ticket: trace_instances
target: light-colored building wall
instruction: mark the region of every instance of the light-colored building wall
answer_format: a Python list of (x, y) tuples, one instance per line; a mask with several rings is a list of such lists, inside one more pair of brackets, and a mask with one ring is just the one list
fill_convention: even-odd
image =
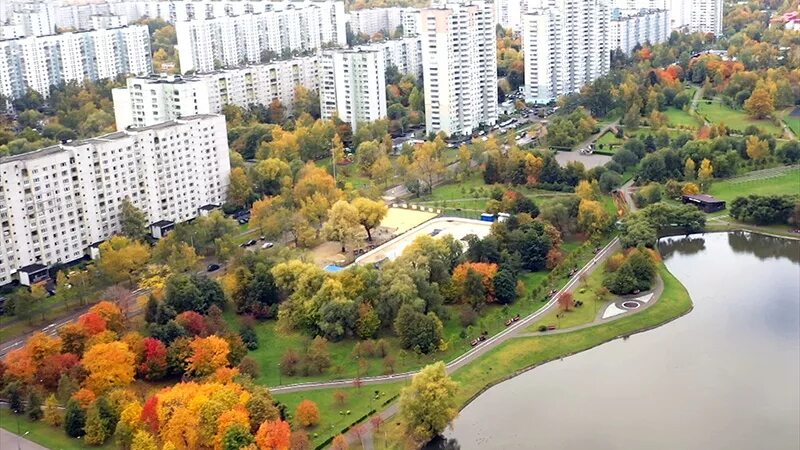
[(443, 7), (423, 9), (420, 14), (420, 33), (422, 50), (426, 125), (427, 132), (444, 132), (448, 134), (469, 134), (481, 125), (491, 125), (497, 121), (497, 90), (495, 24), (492, 4), (479, 1), (469, 3), (449, 4)]
[(350, 123), (353, 130), (357, 129), (358, 124), (385, 118), (387, 113), (386, 99), (385, 56), (381, 50), (361, 48), (350, 50), (339, 50), (323, 52), (320, 62), (320, 83), (319, 92), (322, 118), (331, 118), (335, 115), (343, 121)]
[(182, 222), (198, 216), (201, 206), (221, 205), (225, 199), (230, 169), (224, 116), (215, 115), (187, 116), (181, 120), (46, 148), (22, 155), (0, 158), (0, 285), (10, 283), (19, 269), (34, 264), (48, 265), (73, 261), (87, 255), (90, 247), (120, 231), (121, 202), (126, 198), (145, 213), (150, 223), (161, 221)]

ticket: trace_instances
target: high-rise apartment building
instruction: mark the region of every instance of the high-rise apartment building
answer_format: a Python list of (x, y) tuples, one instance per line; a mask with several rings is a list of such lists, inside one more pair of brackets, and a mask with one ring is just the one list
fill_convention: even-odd
[(9, 8), (6, 13), (10, 24), (19, 27), (20, 35), (25, 37), (32, 36), (41, 36), (54, 34), (56, 30), (55, 15), (53, 5), (46, 2), (26, 1), (24, 2), (9, 2)]
[(583, 86), (608, 72), (610, 65), (610, 48), (609, 27), (610, 15), (607, 0), (531, 0), (529, 12), (523, 15), (522, 37), (525, 59), (526, 101), (534, 103), (547, 103), (554, 100), (559, 96), (576, 92)]
[(610, 23), (611, 34), (610, 45), (611, 50), (619, 49), (628, 55), (637, 45), (656, 44), (667, 41), (670, 33), (668, 11), (655, 9), (625, 10), (614, 8)]
[(352, 11), (350, 14), (350, 27), (352, 32), (356, 34), (362, 33), (371, 36), (379, 32), (386, 34), (394, 32), (402, 24), (405, 37), (416, 35), (418, 26), (419, 10), (415, 8), (390, 7), (388, 8), (371, 8)]
[(359, 124), (385, 118), (387, 114), (385, 70), (385, 55), (380, 49), (364, 47), (359, 49), (326, 51), (322, 54), (320, 62), (320, 80), (319, 93), (322, 118), (331, 118), (335, 115), (344, 122), (350, 123), (354, 132)]
[(310, 52), (326, 46), (346, 46), (345, 17), (342, 2), (332, 2), (320, 3), (330, 8), (323, 8), (312, 1), (303, 6), (297, 7), (290, 5), (283, 9), (232, 16), (225, 16), (209, 19), (202, 19), (176, 23), (177, 45), (181, 70), (185, 73), (189, 71), (207, 72), (225, 67), (234, 67), (252, 63), (260, 63), (291, 52)]
[(422, 62), (422, 54), (421, 39), (417, 36), (413, 36), (404, 38), (384, 41), (356, 47), (358, 49), (373, 50), (377, 50), (381, 51), (384, 57), (385, 67), (393, 66), (397, 68), (398, 72), (402, 74), (413, 74), (418, 78), (422, 76), (423, 69)]
[(495, 12), (495, 17), (496, 23), (501, 25), (505, 28), (511, 28), (516, 31), (519, 31), (521, 27), (521, 15), (527, 11), (528, 0), (494, 0)]
[(92, 247), (120, 231), (121, 202), (126, 198), (144, 212), (156, 236), (176, 223), (196, 218), (201, 211), (224, 203), (230, 169), (225, 121), (223, 116), (215, 115), (186, 116), (180, 120), (45, 148), (30, 153), (0, 158), (0, 286), (18, 278), (24, 282), (28, 275), (55, 263), (65, 263), (79, 259), (90, 253)]
[(615, 0), (613, 6), (625, 9), (663, 9), (668, 11), (669, 15), (670, 29), (694, 32), (711, 33), (715, 35), (720, 35), (722, 31), (723, 0)]
[(695, 32), (709, 33), (719, 37), (722, 33), (723, 17), (723, 0), (698, 0), (691, 2), (691, 6), (689, 10), (689, 18), (688, 31)]
[(10, 98), (17, 98), (23, 95), (29, 90), (34, 90), (46, 97), (49, 96), (51, 86), (72, 81), (82, 82), (86, 79), (95, 80), (110, 78), (128, 74), (141, 75), (150, 73), (152, 69), (149, 34), (147, 26), (141, 25), (108, 29), (34, 37), (29, 37), (0, 41), (0, 94)]
[(288, 113), (292, 111), (296, 86), (300, 85), (312, 90), (318, 90), (318, 56), (311, 56), (187, 76), (153, 76), (128, 78), (127, 87), (112, 90), (117, 129), (122, 130), (130, 126), (138, 127), (151, 125), (188, 115), (221, 113), (223, 105), (230, 104), (246, 108), (253, 104), (268, 105), (277, 98)]
[(428, 132), (443, 132), (447, 134), (469, 134), (483, 124), (494, 124), (497, 119), (497, 90), (495, 24), (492, 4), (480, 1), (458, 4), (447, 4), (441, 7), (423, 9), (420, 14), (420, 35), (422, 42), (423, 76), (424, 81), (426, 128)]

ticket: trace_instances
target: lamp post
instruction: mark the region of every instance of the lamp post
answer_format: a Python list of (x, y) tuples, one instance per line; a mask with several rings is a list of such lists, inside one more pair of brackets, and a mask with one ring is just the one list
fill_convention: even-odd
[(281, 363), (278, 363), (278, 367), (279, 381), (279, 385), (282, 385), (282, 378)]

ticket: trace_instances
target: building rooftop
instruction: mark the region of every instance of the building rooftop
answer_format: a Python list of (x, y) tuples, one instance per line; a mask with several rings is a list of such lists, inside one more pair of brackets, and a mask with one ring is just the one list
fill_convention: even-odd
[(684, 197), (688, 199), (705, 203), (718, 203), (723, 201), (713, 196), (706, 194), (695, 194), (693, 195), (685, 195)]
[(45, 147), (41, 149), (17, 155), (10, 156), (0, 157), (0, 164), (2, 164), (20, 161), (33, 160), (42, 157), (58, 153), (64, 150), (60, 145), (53, 145), (55, 146)]

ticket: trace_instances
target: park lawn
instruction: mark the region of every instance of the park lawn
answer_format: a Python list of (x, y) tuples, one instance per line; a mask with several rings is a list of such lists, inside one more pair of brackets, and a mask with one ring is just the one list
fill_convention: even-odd
[[(568, 333), (530, 337), (521, 337), (509, 340), (467, 365), (461, 368), (451, 376), (460, 384), (456, 399), (461, 408), (465, 407), (473, 398), (489, 387), (531, 368), (562, 357), (584, 351), (619, 337), (660, 326), (689, 312), (692, 307), (692, 302), (685, 288), (662, 264), (659, 271), (664, 283), (664, 290), (659, 300), (651, 307), (610, 322)], [(395, 417), (378, 433), (374, 434), (374, 448), (383, 449), (401, 449), (403, 436), (399, 418)]]
[(769, 170), (765, 172), (763, 177), (752, 174), (720, 181), (716, 181), (712, 183), (709, 193), (714, 196), (722, 200), (729, 202), (738, 197), (750, 195), (800, 195), (800, 168), (786, 168), (782, 171)]
[(691, 309), (692, 303), (687, 291), (683, 286), (662, 264), (659, 271), (664, 283), (664, 290), (660, 299), (651, 307), (610, 322), (569, 333), (545, 336), (525, 337), (510, 340), (493, 349), (476, 361), (454, 372), (453, 378), (461, 384), (457, 397), (458, 403), (463, 406), (484, 389), (526, 369), (568, 355), (586, 350), (616, 338), (661, 325), (686, 313)]
[(610, 151), (612, 147), (608, 147), (611, 145), (618, 146), (623, 144), (625, 140), (624, 138), (617, 138), (614, 133), (609, 130), (604, 133), (596, 142), (596, 144), (603, 144), (604, 146), (603, 150), (608, 150)]
[[(318, 406), (320, 414), (320, 424), (306, 429), (313, 444), (317, 446), (341, 433), (345, 428), (349, 428), (356, 422), (375, 411), (383, 410), (385, 404), (389, 403), (396, 398), (407, 382), (396, 382), (392, 383), (373, 385), (363, 385), (359, 387), (347, 387), (336, 389), (323, 389), (286, 393), (274, 393), (273, 398), (287, 406), (290, 422), (292, 422), (293, 416), (298, 404), (305, 399), (313, 401)], [(342, 406), (336, 402), (333, 394), (338, 391), (345, 392), (346, 400)], [(292, 427), (296, 430), (302, 427), (294, 423)]]
[(419, 201), (435, 201), (461, 199), (473, 197), (478, 198), (485, 198), (489, 196), (491, 189), (491, 185), (486, 185), (480, 173), (475, 173), (459, 182), (446, 183), (435, 187), (432, 193), (421, 197)]
[[(506, 321), (515, 315), (526, 316), (540, 309), (544, 304), (540, 298), (533, 298), (532, 291), (549, 282), (547, 289), (563, 286), (567, 279), (547, 279), (548, 272), (524, 273), (520, 278), (525, 285), (526, 294), (511, 305), (487, 305), (473, 324), (466, 327), (462, 326), (460, 316), (460, 305), (445, 305), (449, 317), (443, 318), (443, 350), (427, 355), (419, 355), (412, 351), (402, 349), (398, 337), (388, 334), (381, 336), (387, 343), (387, 352), (396, 359), (393, 369), (386, 367), (381, 357), (365, 358), (359, 364), (353, 353), (357, 340), (350, 338), (328, 344), (332, 366), (324, 373), (305, 376), (298, 374), (291, 376), (281, 374), (279, 365), (285, 352), (290, 348), (303, 355), (312, 338), (298, 331), (287, 331), (278, 329), (276, 321), (266, 321), (255, 326), (260, 345), (258, 349), (252, 351), (247, 354), (256, 360), (260, 368), (260, 376), (255, 380), (261, 385), (274, 386), (305, 382), (362, 377), (409, 371), (440, 360), (450, 361), (470, 349), (470, 341), (485, 331), (493, 335), (504, 329)], [(590, 246), (583, 246), (580, 241), (568, 240), (563, 243), (562, 248), (566, 254), (573, 255), (576, 264), (581, 266), (593, 256)], [(232, 311), (227, 311), (224, 316), (233, 329), (238, 329), (238, 319)]]
[(790, 114), (793, 111), (794, 107), (789, 107), (779, 112), (779, 115), (783, 121), (793, 132), (796, 136), (800, 137), (800, 116), (791, 117)]
[(700, 126), (700, 122), (686, 111), (673, 107), (668, 107), (664, 112), (667, 118), (668, 124), (673, 127), (686, 127), (695, 129)]
[(593, 322), (598, 312), (602, 311), (609, 303), (611, 296), (604, 300), (599, 300), (595, 294), (595, 290), (602, 286), (605, 271), (598, 267), (587, 279), (574, 294), (574, 300), (583, 302), (582, 306), (574, 308), (568, 311), (562, 311), (561, 308), (555, 308), (527, 328), (528, 331), (534, 332), (538, 332), (540, 326), (544, 326), (555, 325), (561, 329), (569, 328)]
[(763, 119), (759, 120), (750, 118), (746, 112), (740, 110), (736, 110), (724, 105), (718, 99), (714, 99), (709, 104), (707, 100), (703, 100), (698, 103), (697, 111), (701, 116), (705, 116), (708, 121), (716, 124), (722, 123), (730, 129), (742, 133), (749, 125), (755, 125), (764, 131), (777, 137), (783, 136), (783, 130), (768, 120)]
[[(71, 438), (66, 435), (63, 428), (52, 427), (42, 421), (35, 422), (30, 420), (25, 416), (18, 416), (11, 413), (9, 409), (4, 407), (0, 409), (0, 427), (1, 427), (17, 435), (17, 419), (19, 419), (19, 434), (29, 433), (24, 438), (50, 449), (54, 450), (97, 449), (101, 450), (106, 449), (110, 450), (117, 447), (111, 439), (101, 446), (92, 446), (85, 444), (84, 440)], [(14, 442), (13, 437), (10, 442)]]

